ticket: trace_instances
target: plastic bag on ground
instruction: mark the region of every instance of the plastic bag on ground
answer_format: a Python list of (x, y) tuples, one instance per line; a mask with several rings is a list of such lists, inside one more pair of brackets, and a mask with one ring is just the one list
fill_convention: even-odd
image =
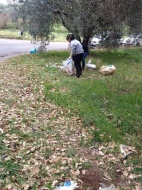
[(101, 73), (104, 75), (111, 75), (115, 74), (116, 68), (115, 69), (114, 65), (110, 65), (106, 66), (102, 66), (99, 71)]
[(112, 184), (108, 187), (100, 187), (99, 190), (115, 190), (115, 186)]
[(36, 53), (36, 48), (32, 49), (31, 48), (30, 53)]
[(91, 69), (96, 69), (96, 65), (95, 64), (91, 64), (91, 58), (86, 65), (86, 68)]
[(71, 180), (69, 184), (65, 184), (68, 182), (65, 182), (63, 186), (58, 186), (54, 189), (57, 190), (75, 190), (78, 186), (76, 182), (72, 181)]
[(74, 72), (73, 61), (71, 57), (70, 56), (67, 60), (63, 61), (63, 65), (66, 72), (70, 75), (74, 74)]
[(120, 146), (120, 150), (121, 152), (124, 156), (124, 158), (131, 154), (132, 153), (136, 152), (135, 147), (133, 147), (121, 144)]

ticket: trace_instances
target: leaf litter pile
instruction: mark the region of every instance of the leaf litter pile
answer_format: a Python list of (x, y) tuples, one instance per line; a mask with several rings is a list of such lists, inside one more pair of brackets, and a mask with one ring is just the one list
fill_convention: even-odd
[(119, 145), (113, 142), (106, 144), (96, 144), (90, 147), (86, 146), (85, 145), (91, 137), (88, 129), (82, 127), (81, 119), (70, 113), (70, 111), (52, 104), (53, 103), (45, 101), (43, 82), (44, 79), (40, 76), (38, 72), (43, 69), (27, 60), (27, 63), (20, 64), (13, 64), (8, 61), (4, 61), (0, 63), (0, 190), (29, 190), (34, 189), (38, 190), (51, 189), (55, 189), (57, 185), (62, 184), (64, 181), (71, 180), (75, 181), (78, 185), (78, 190), (98, 190), (101, 185), (109, 186), (114, 183), (115, 189), (131, 189), (140, 190), (140, 183), (136, 180), (141, 176), (133, 175), (133, 165), (128, 165), (126, 160), (123, 156), (119, 149)]

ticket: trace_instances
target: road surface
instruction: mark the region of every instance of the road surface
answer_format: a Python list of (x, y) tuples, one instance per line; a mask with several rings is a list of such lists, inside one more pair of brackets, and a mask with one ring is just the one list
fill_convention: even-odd
[[(0, 60), (1, 60), (11, 57), (23, 54), (29, 54), (31, 49), (34, 49), (36, 46), (35, 45), (30, 42), (32, 41), (27, 40), (23, 40), (7, 39), (0, 39)], [(68, 46), (68, 42), (51, 42), (47, 47), (47, 51), (50, 50), (64, 50), (66, 49), (67, 51)]]

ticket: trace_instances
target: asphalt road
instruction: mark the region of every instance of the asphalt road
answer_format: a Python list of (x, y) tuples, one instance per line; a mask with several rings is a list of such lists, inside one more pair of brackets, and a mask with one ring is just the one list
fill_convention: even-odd
[[(23, 40), (7, 39), (0, 39), (0, 60), (7, 59), (7, 58), (23, 54), (30, 54), (30, 50), (36, 47), (35, 45), (30, 42), (32, 41), (27, 40)], [(68, 42), (51, 42), (47, 47), (47, 51), (50, 50), (64, 50), (68, 48)]]

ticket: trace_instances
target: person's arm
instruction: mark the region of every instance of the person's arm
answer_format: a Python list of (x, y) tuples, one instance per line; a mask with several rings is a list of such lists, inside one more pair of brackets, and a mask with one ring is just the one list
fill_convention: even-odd
[(76, 45), (73, 40), (71, 43), (71, 58), (74, 54), (75, 56), (76, 49)]

